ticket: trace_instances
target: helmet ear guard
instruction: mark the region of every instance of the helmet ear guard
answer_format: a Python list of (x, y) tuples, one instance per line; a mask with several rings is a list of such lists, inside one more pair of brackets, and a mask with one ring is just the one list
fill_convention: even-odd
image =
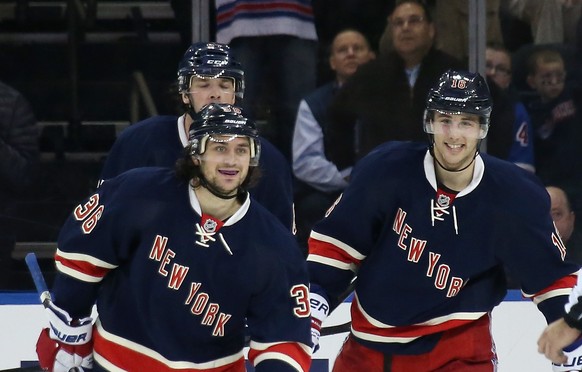
[[(235, 106), (229, 104), (211, 103), (203, 108), (195, 117), (189, 131), (189, 152), (191, 156), (200, 156), (205, 153), (208, 141), (228, 142), (237, 137), (246, 137), (249, 139), (250, 151), (250, 166), (258, 166), (261, 152), (261, 148), (255, 123), (242, 115), (242, 110)], [(231, 136), (226, 140), (219, 140), (214, 137), (219, 136)]]
[(490, 123), (490, 117), (492, 109), (492, 102), (490, 93), (486, 81), (480, 74), (463, 71), (449, 70), (441, 75), (438, 82), (429, 92), (427, 100), (423, 123), (425, 132), (430, 135), (435, 134), (435, 129), (433, 121), (436, 112), (449, 115), (460, 114), (471, 114), (479, 117), (480, 130), (477, 138), (482, 139), (486, 137)]

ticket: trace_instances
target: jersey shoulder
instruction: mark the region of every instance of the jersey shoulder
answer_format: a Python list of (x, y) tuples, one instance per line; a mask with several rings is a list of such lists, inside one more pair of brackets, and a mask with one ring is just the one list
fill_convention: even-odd
[(177, 131), (177, 122), (178, 118), (175, 116), (154, 116), (131, 125), (122, 131), (119, 136), (118, 140), (125, 141), (143, 140), (146, 137), (148, 137), (152, 134), (158, 135), (162, 133), (168, 132), (172, 133)]
[(258, 233), (255, 238), (264, 242), (263, 246), (266, 250), (280, 252), (276, 254), (290, 255), (294, 255), (301, 252), (295, 237), (286, 226), (282, 223), (280, 219), (260, 203), (251, 196), (251, 206), (249, 210), (249, 217), (252, 219), (254, 227)]
[(414, 173), (418, 173), (419, 169), (422, 170), (422, 165), (428, 148), (426, 143), (406, 141), (389, 141), (380, 145), (375, 148), (358, 162), (354, 169), (354, 174), (362, 172), (368, 174), (371, 180), (380, 178), (379, 175), (389, 175), (393, 179), (399, 175), (407, 177)]
[(155, 200), (163, 199), (175, 195), (176, 189), (183, 186), (185, 182), (178, 180), (173, 169), (165, 167), (142, 167), (128, 170), (115, 177), (105, 180), (99, 188), (103, 194), (116, 193), (116, 198), (127, 199), (136, 199), (151, 198)]
[(512, 205), (516, 205), (515, 211), (526, 210), (517, 206), (527, 206), (531, 209), (536, 208), (540, 208), (544, 210), (549, 207), (549, 196), (542, 182), (536, 175), (531, 172), (527, 171), (512, 163), (486, 154), (481, 154), (485, 167), (485, 171), (483, 179), (484, 186), (488, 188), (490, 193), (495, 193), (494, 198), (505, 200), (509, 209)]
[(536, 189), (545, 189), (540, 179), (531, 172), (524, 170), (513, 163), (487, 154), (481, 154), (485, 167), (485, 176), (490, 178), (507, 187), (514, 185), (518, 188), (522, 188), (524, 187)]

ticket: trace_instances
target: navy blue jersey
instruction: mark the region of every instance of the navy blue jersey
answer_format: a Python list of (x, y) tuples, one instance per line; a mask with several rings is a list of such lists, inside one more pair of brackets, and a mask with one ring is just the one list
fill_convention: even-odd
[(262, 206), (249, 196), (237, 212), (223, 223), (201, 213), (196, 195), (186, 182), (179, 181), (171, 169), (150, 167), (134, 169), (103, 183), (94, 194), (76, 208), (63, 227), (59, 236), (56, 258), (58, 273), (53, 290), (56, 304), (75, 317), (85, 316), (96, 301), (99, 316), (94, 333), (95, 361), (102, 366), (113, 365), (125, 370), (203, 370), (222, 371), (244, 362), (245, 322), (251, 339), (249, 357), (256, 364), (256, 370), (308, 371), (310, 359), (310, 319), (306, 265), (293, 235)]
[(515, 118), (513, 126), (513, 141), (508, 154), (507, 160), (529, 171), (535, 172), (534, 151), (534, 140), (533, 129), (530, 118), (525, 107), (520, 101), (514, 104), (514, 112)]
[(483, 154), (476, 157), (473, 181), (452, 200), (445, 195), (437, 201), (437, 187), (433, 159), (425, 144), (392, 142), (380, 146), (361, 161), (355, 169), (349, 186), (326, 218), (315, 225), (310, 237), (308, 262), (312, 291), (327, 297), (332, 306), (356, 274), (355, 294), (351, 309), (353, 335), (363, 344), (380, 351), (399, 354), (417, 354), (429, 351), (438, 340), (441, 332), (479, 319), (501, 302), (506, 293), (505, 269), (519, 282), (525, 295), (531, 297), (549, 321), (563, 315), (563, 306), (575, 281), (576, 265), (564, 262), (565, 248), (554, 227), (550, 214), (549, 196), (537, 178), (511, 163)]
[[(108, 179), (116, 176), (130, 169), (149, 166), (173, 167), (178, 159), (184, 157), (184, 148), (188, 143), (188, 136), (184, 129), (184, 118), (173, 116), (156, 116), (132, 125), (122, 132), (110, 150), (102, 171), (101, 179)], [(262, 174), (258, 184), (250, 190), (252, 196), (278, 218), (286, 226), (290, 229), (294, 229), (292, 177), (290, 167), (287, 161), (278, 149), (265, 139), (260, 137), (261, 147), (260, 167)]]

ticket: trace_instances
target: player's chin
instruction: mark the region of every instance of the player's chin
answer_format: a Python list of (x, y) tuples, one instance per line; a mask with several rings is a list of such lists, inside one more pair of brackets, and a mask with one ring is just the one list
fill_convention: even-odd
[(236, 193), (240, 186), (242, 182), (241, 181), (237, 179), (238, 180), (228, 180), (220, 184), (219, 187), (224, 193), (228, 194), (232, 194)]
[(460, 153), (446, 153), (443, 157), (444, 163), (446, 163), (450, 169), (460, 169), (464, 167), (469, 160), (469, 156), (464, 152)]

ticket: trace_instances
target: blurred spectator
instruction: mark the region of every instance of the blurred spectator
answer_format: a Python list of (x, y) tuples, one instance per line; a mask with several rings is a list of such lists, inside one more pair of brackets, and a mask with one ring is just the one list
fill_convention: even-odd
[(318, 36), (321, 43), (325, 46), (329, 46), (337, 34), (343, 29), (352, 28), (360, 31), (366, 38), (369, 42), (372, 50), (376, 51), (378, 46), (379, 40), (385, 29), (386, 23), (386, 14), (390, 14), (393, 10), (395, 5), (396, 0), (370, 0), (366, 1), (366, 6), (362, 6), (361, 0), (312, 0), (313, 8)]
[(389, 19), (390, 33), (394, 49), (359, 68), (340, 90), (332, 102), (329, 115), (329, 147), (328, 157), (341, 169), (353, 165), (357, 159), (365, 155), (374, 147), (387, 140), (423, 140), (427, 137), (418, 123), (422, 123), (427, 93), (442, 73), (451, 68), (463, 68), (462, 63), (453, 57), (434, 48), (435, 28), (430, 14), (424, 2), (412, 0), (399, 0)]
[(556, 44), (525, 44), (512, 53), (512, 65), (513, 69), (512, 80), (512, 85), (517, 91), (524, 105), (528, 107), (532, 100), (539, 98), (539, 94), (534, 90), (528, 82), (528, 64), (530, 56), (541, 50), (554, 50), (561, 55), (567, 73), (565, 83), (573, 89), (582, 89), (582, 61), (575, 48), (569, 45), (561, 44)]
[(507, 0), (501, 0), (499, 13), (501, 28), (503, 39), (503, 46), (513, 53), (518, 49), (524, 45), (533, 43), (533, 39), (530, 27), (528, 23), (518, 18), (508, 9), (509, 5)]
[(353, 29), (349, 29), (338, 32), (330, 47), (328, 63), (335, 74), (335, 79), (306, 96), (300, 103), (294, 130), (293, 147), (293, 171), (298, 180), (295, 201), (297, 217), (298, 241), (306, 248), (307, 238), (313, 224), (324, 216), (325, 212), (345, 187), (352, 167), (347, 167), (340, 170), (334, 163), (327, 159), (326, 152), (326, 137), (328, 122), (327, 113), (328, 107), (333, 97), (341, 85), (354, 73), (360, 65), (367, 62), (375, 57), (370, 45), (363, 34)]
[(40, 133), (34, 113), (28, 101), (15, 89), (1, 82), (0, 84), (0, 205), (5, 206), (16, 196), (23, 195), (27, 187), (31, 185), (38, 160), (39, 152), (38, 142)]
[(554, 49), (541, 49), (534, 52), (528, 59), (528, 71), (527, 82), (537, 93), (539, 97), (527, 106), (531, 117), (535, 135), (534, 145), (536, 166), (536, 173), (545, 184), (559, 185), (570, 195), (575, 211), (579, 209), (582, 193), (582, 145), (582, 117), (580, 113), (582, 98), (581, 92), (573, 89), (565, 83), (567, 74), (561, 54)]
[(267, 118), (267, 126), (262, 132), (286, 157), (291, 163), (291, 144), (295, 117), (300, 100), (316, 87), (317, 38), (311, 4), (311, 0), (291, 0), (283, 2), (271, 0), (256, 0), (250, 3), (242, 0), (216, 0), (217, 22), (217, 42), (229, 44), (235, 56), (242, 64), (245, 71), (246, 97), (242, 105), (246, 115), (255, 120)]
[(39, 138), (40, 132), (32, 108), (26, 99), (20, 92), (0, 81), (0, 212), (2, 216), (0, 223), (0, 232), (2, 236), (17, 239), (24, 239), (24, 236), (15, 236), (28, 230), (30, 226), (22, 227), (20, 221), (15, 220), (15, 216), (19, 215), (18, 206), (18, 200), (28, 196), (27, 194), (34, 183), (38, 168), (39, 152)]
[(564, 190), (555, 186), (547, 186), (546, 189), (547, 190), (551, 200), (551, 214), (555, 225), (567, 249), (566, 252), (566, 258), (582, 265), (582, 236), (579, 231), (576, 230), (576, 216), (572, 208), (569, 198)]
[[(435, 24), (438, 31), (436, 38), (436, 48), (454, 56), (464, 62), (468, 62), (469, 57), (468, 53), (469, 49), (469, 1), (463, 0), (436, 0), (435, 5)], [(486, 37), (487, 43), (503, 44), (500, 19), (500, 0), (486, 0), (485, 4), (486, 18)]]
[[(509, 106), (511, 111), (510, 119), (513, 123), (512, 132), (508, 134), (512, 140), (509, 148), (505, 156), (500, 156), (531, 172), (535, 172), (534, 152), (533, 143), (533, 130), (530, 118), (524, 105), (518, 99), (517, 93), (513, 90), (511, 84), (512, 76), (511, 53), (501, 45), (489, 44), (486, 49), (486, 74), (489, 80), (491, 90), (494, 92), (496, 87), (500, 89), (502, 93), (496, 94), (492, 94), (494, 101), (494, 111), (504, 106)], [(495, 122), (490, 131), (487, 146), (487, 152), (497, 156), (495, 149), (495, 131), (500, 127), (506, 127), (508, 124), (505, 120), (497, 120), (494, 113), (492, 120)]]
[(369, 42), (372, 49), (375, 53), (378, 49), (379, 41), (385, 29), (387, 20), (386, 15), (392, 12), (395, 4), (395, 0), (366, 0), (366, 6), (362, 6), (361, 0), (312, 0), (316, 28), (319, 41), (318, 48), (318, 70), (317, 81), (322, 85), (330, 81), (335, 79), (335, 71), (330, 70), (328, 61), (329, 53), (329, 46), (337, 34), (341, 31), (349, 28), (357, 30), (363, 34)]
[(20, 92), (0, 81), (0, 288), (6, 288), (12, 285), (12, 267), (11, 254), (15, 242), (29, 240), (30, 234), (37, 224), (34, 220), (34, 216), (23, 215), (23, 210), (28, 212), (31, 208), (22, 208), (22, 203), (34, 197), (31, 187), (35, 182), (38, 171), (39, 149), (39, 128), (31, 106), (27, 100)]
[(580, 16), (582, 8), (582, 1), (578, 0), (503, 0), (505, 8), (518, 19), (524, 21), (530, 25), (534, 44), (563, 43), (574, 45), (576, 41), (576, 29)]

